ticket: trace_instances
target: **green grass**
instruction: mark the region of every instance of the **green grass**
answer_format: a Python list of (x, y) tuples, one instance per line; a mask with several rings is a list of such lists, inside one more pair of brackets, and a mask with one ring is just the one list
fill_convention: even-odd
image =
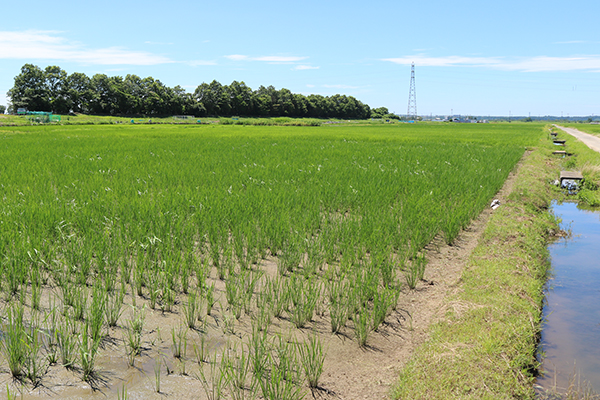
[[(538, 124), (449, 125), (445, 124), (352, 124), (315, 127), (232, 125), (171, 125), (105, 124), (0, 127), (0, 182), (4, 194), (0, 207), (0, 298), (25, 301), (30, 285), (41, 285), (40, 290), (55, 293), (61, 301), (64, 325), (56, 338), (62, 364), (72, 369), (79, 361), (84, 379), (93, 380), (105, 326), (107, 335), (122, 331), (125, 357), (132, 366), (142, 349), (145, 306), (180, 315), (187, 327), (195, 328), (198, 320), (204, 332), (205, 315), (211, 315), (231, 341), (246, 334), (253, 374), (265, 397), (303, 396), (300, 367), (289, 365), (298, 348), (284, 340), (272, 344), (272, 320), (287, 321), (298, 330), (311, 327), (316, 316), (330, 320), (333, 333), (355, 327), (356, 340), (362, 347), (398, 302), (403, 267), (414, 266), (417, 279), (426, 265), (419, 264), (421, 248), (439, 233), (451, 244), (460, 230), (488, 204), (524, 151), (545, 136)], [(173, 352), (185, 366), (187, 329), (172, 330)], [(221, 367), (201, 378), (212, 397), (219, 395)], [(259, 263), (268, 256), (276, 258), (279, 273), (268, 278)], [(119, 328), (125, 294), (133, 310)], [(209, 357), (196, 347), (197, 357), (202, 365)], [(248, 339), (248, 315), (254, 334)]]
[(432, 328), (429, 341), (416, 351), (416, 355), (402, 373), (393, 391), (393, 398), (466, 399), (534, 398), (533, 384), (538, 366), (536, 351), (540, 331), (544, 284), (549, 263), (547, 257), (547, 243), (550, 233), (557, 230), (556, 222), (546, 209), (555, 194), (550, 184), (560, 161), (551, 158), (549, 140), (539, 144), (541, 148), (530, 155), (521, 169), (518, 180), (507, 202), (494, 213), (478, 246), (472, 255), (461, 279), (460, 293), (450, 300), (450, 306), (445, 320)]

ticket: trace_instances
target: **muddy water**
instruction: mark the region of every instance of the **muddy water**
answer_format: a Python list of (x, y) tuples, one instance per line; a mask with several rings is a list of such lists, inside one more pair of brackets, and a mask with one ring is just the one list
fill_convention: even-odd
[(576, 203), (553, 204), (554, 213), (562, 219), (561, 229), (569, 230), (572, 234), (555, 242), (549, 248), (552, 266), (552, 275), (549, 281), (546, 296), (547, 302), (544, 311), (545, 322), (542, 334), (543, 366), (545, 377), (538, 380), (538, 384), (547, 389), (567, 387), (571, 376), (575, 373), (593, 386), (596, 392), (600, 391), (600, 211), (588, 211), (579, 209)]

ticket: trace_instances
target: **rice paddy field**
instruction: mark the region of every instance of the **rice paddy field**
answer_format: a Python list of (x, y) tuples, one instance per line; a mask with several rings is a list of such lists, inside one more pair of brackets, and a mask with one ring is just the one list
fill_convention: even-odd
[[(543, 134), (540, 124), (414, 124), (377, 125), (343, 124), (315, 127), (212, 125), (108, 125), (0, 126), (0, 305), (2, 309), (0, 379), (4, 395), (36, 398), (101, 396), (140, 398), (163, 394), (184, 397), (186, 384), (202, 399), (232, 398), (296, 399), (318, 389), (326, 397), (329, 389), (320, 380), (329, 358), (339, 357), (342, 352), (364, 352), (377, 337), (400, 334), (411, 326), (397, 306), (400, 298), (421, 285), (428, 266), (422, 248), (437, 237), (451, 245), (461, 230), (489, 204), (527, 147), (535, 145)], [(344, 338), (341, 351), (323, 345), (331, 335)]]

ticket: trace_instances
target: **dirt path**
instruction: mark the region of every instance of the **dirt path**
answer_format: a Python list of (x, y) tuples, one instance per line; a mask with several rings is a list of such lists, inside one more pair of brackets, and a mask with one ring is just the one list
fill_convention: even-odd
[(585, 144), (591, 149), (597, 152), (600, 152), (600, 138), (596, 136), (586, 133), (580, 131), (574, 128), (563, 127), (558, 125), (553, 125), (556, 127), (580, 140)]

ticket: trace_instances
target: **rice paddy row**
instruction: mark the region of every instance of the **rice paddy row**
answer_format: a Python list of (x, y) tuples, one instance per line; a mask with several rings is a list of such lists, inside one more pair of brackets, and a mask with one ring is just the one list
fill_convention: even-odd
[[(38, 386), (52, 364), (77, 371), (82, 380), (93, 383), (97, 376), (97, 358), (108, 342), (122, 347), (123, 362), (131, 365), (153, 346), (144, 316), (149, 309), (180, 316), (180, 324), (169, 328), (168, 358), (179, 360), (179, 368), (192, 358), (199, 364), (196, 374), (209, 398), (244, 398), (258, 391), (265, 398), (302, 398), (306, 389), (317, 387), (325, 355), (319, 336), (312, 332), (316, 318), (327, 321), (333, 334), (351, 330), (358, 346), (367, 346), (369, 338), (395, 309), (401, 288), (417, 286), (427, 266), (420, 250), (439, 233), (451, 244), (461, 229), (487, 205), (525, 149), (539, 137), (540, 131), (525, 125), (455, 126), (439, 125), (387, 126), (339, 126), (313, 128), (214, 126), (72, 126), (0, 128), (0, 181), (3, 199), (0, 209), (0, 295), (6, 308), (2, 349), (9, 373), (26, 385)], [(160, 391), (161, 361), (156, 362), (156, 391)], [(214, 337), (225, 338), (226, 344), (216, 347)]]

